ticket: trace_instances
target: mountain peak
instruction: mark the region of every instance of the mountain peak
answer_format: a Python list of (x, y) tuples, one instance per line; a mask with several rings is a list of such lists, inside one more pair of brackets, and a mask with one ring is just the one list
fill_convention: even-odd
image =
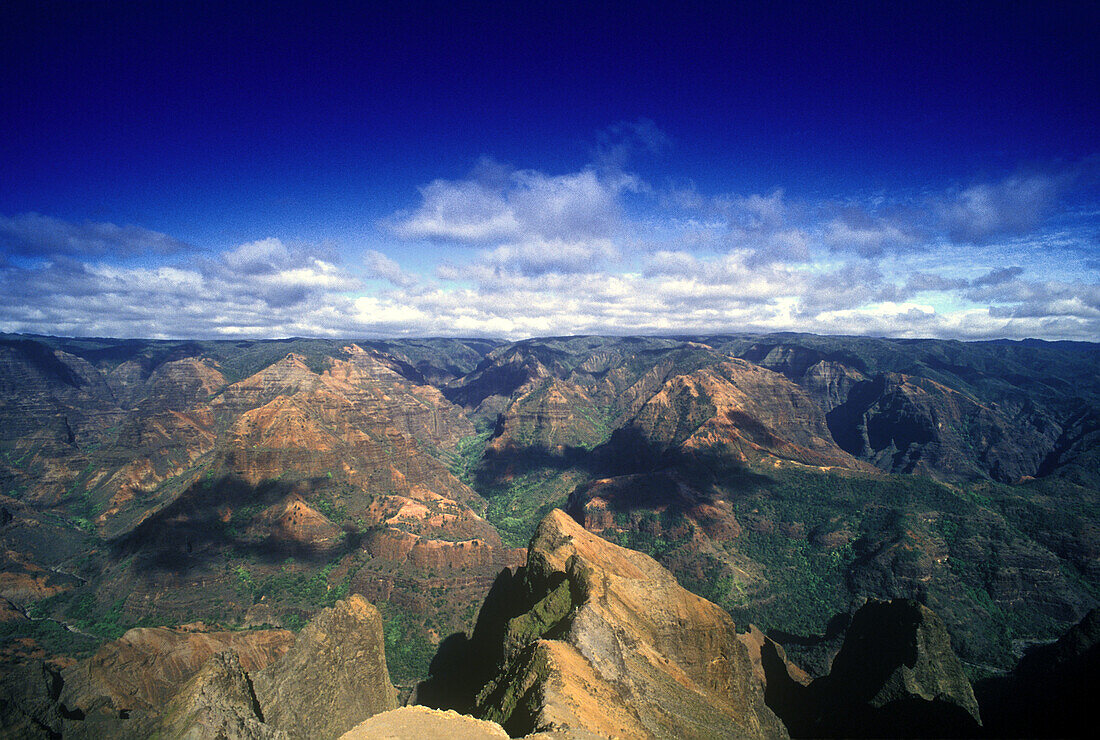
[[(721, 608), (681, 587), (667, 570), (647, 555), (614, 545), (590, 533), (561, 510), (553, 510), (541, 521), (529, 546), (527, 564), (514, 574), (502, 573), (482, 608), (472, 640), (450, 666), (437, 665), (441, 675), (431, 690), (437, 696), (460, 696), (463, 687), (448, 687), (447, 681), (468, 682), (481, 670), (483, 684), (472, 701), (476, 715), (502, 724), (513, 735), (545, 730), (587, 731), (610, 736), (695, 737), (785, 737), (781, 723), (766, 706), (745, 646), (737, 639), (732, 619)], [(495, 665), (485, 665), (488, 656), (496, 656)]]

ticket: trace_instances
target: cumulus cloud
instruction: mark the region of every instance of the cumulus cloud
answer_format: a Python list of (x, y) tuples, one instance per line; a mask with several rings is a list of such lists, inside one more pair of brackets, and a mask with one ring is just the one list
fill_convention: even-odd
[(886, 279), (878, 267), (864, 262), (855, 262), (815, 275), (807, 283), (798, 300), (797, 315), (808, 320), (832, 312), (862, 310), (873, 310), (874, 306), (885, 304), (892, 305), (903, 301), (906, 297), (905, 291)]
[(916, 229), (912, 226), (886, 218), (876, 217), (866, 212), (848, 209), (845, 213), (827, 223), (823, 232), (823, 243), (833, 251), (850, 251), (864, 257), (877, 257), (887, 252), (909, 249), (920, 243), (920, 237)]
[(190, 246), (165, 234), (131, 225), (121, 226), (110, 223), (88, 221), (78, 224), (35, 213), (26, 213), (8, 217), (0, 216), (0, 246), (6, 254), (27, 257), (69, 256), (74, 257), (130, 257), (147, 255), (156, 256), (172, 255), (191, 250)]
[[(1095, 338), (1100, 335), (1100, 285), (1086, 263), (1095, 253), (1096, 213), (1087, 212), (1055, 230), (1047, 225), (1068, 180), (1054, 175), (1019, 175), (948, 192), (852, 198), (842, 202), (789, 197), (786, 192), (704, 194), (692, 188), (656, 189), (625, 169), (632, 157), (668, 146), (659, 131), (642, 121), (604, 131), (589, 166), (562, 174), (516, 169), (485, 159), (464, 179), (431, 181), (420, 190), (417, 206), (381, 224), (396, 245), (342, 259), (331, 251), (270, 238), (232, 246), (220, 254), (185, 254), (168, 236), (106, 225), (76, 225), (36, 215), (0, 223), (0, 330), (133, 336), (490, 335), (503, 337), (579, 333), (672, 333), (787, 330), (897, 336)], [(390, 256), (403, 239), (431, 243), (438, 260), (419, 275)], [(149, 254), (158, 258), (136, 263), (116, 258)]]
[(783, 262), (804, 262), (812, 257), (817, 241), (805, 207), (787, 200), (783, 189), (776, 189), (767, 194), (724, 194), (706, 197), (688, 188), (663, 195), (660, 200), (664, 206), (684, 214), (675, 222), (680, 232), (679, 240), (684, 243), (693, 242), (700, 247), (707, 247), (718, 252), (740, 252), (750, 264), (761, 265)]
[(417, 284), (418, 280), (417, 276), (403, 270), (395, 260), (376, 250), (369, 250), (363, 255), (368, 277), (384, 280), (396, 287), (407, 288)]
[[(930, 302), (906, 298), (906, 290), (865, 261), (817, 272), (788, 265), (750, 266), (739, 255), (700, 256), (672, 251), (653, 254), (640, 271), (524, 272), (477, 262), (442, 277), (462, 278), (462, 283), (424, 282), (365, 293), (354, 289), (355, 281), (335, 266), (306, 265), (258, 275), (232, 269), (226, 260), (190, 266), (131, 269), (62, 259), (37, 268), (0, 268), (0, 328), (7, 330), (86, 335), (230, 337), (246, 336), (487, 335), (510, 338), (571, 333), (673, 333), (789, 330), (898, 336), (1094, 338), (1100, 326), (1100, 287), (1083, 284), (1024, 281), (1017, 277), (993, 286), (967, 287), (956, 292), (995, 291), (971, 296), (983, 305), (943, 312)], [(270, 294), (270, 283), (299, 290), (292, 304)], [(924, 285), (945, 287), (928, 278)]]
[(592, 239), (585, 241), (546, 240), (537, 238), (513, 244), (505, 244), (479, 254), (481, 262), (502, 269), (513, 269), (525, 274), (536, 275), (548, 272), (576, 273), (595, 268), (619, 256), (619, 251), (610, 239)]
[(437, 180), (420, 189), (421, 203), (414, 211), (399, 218), (392, 225), (394, 233), (404, 239), (423, 239), (480, 245), (537, 238), (573, 241), (585, 238), (606, 238), (614, 232), (620, 219), (619, 191), (631, 185), (629, 179), (619, 178), (609, 181), (601, 178), (593, 168), (561, 175), (549, 175), (533, 170), (507, 170), (492, 162), (484, 162), (469, 179), (455, 181)]
[(289, 249), (276, 238), (242, 245), (214, 258), (192, 259), (180, 264), (149, 267), (56, 257), (29, 267), (5, 266), (0, 271), (0, 328), (9, 331), (82, 335), (146, 336), (151, 337), (270, 336), (290, 333), (311, 334), (325, 330), (317, 319), (343, 300), (341, 293), (359, 287), (359, 282), (335, 265), (303, 249)]
[(277, 238), (268, 238), (262, 240), (246, 243), (224, 253), (222, 259), (229, 268), (242, 274), (251, 275), (261, 275), (274, 273), (292, 264), (292, 259), (289, 249)]
[(869, 199), (861, 203), (848, 204), (826, 222), (821, 234), (823, 243), (835, 252), (848, 252), (867, 258), (874, 258), (893, 253), (938, 249), (945, 244), (980, 246), (1015, 237), (1037, 234), (1055, 213), (1072, 186), (1089, 168), (1082, 164), (1042, 173), (1017, 173), (998, 180), (971, 183), (964, 187), (916, 196)]
[(1100, 283), (1055, 280), (1029, 281), (1013, 277), (992, 283), (975, 284), (964, 294), (969, 300), (989, 305), (991, 314), (1002, 317), (1027, 318), (1056, 318), (1090, 320), (1096, 328), (1100, 328)]
[(632, 174), (589, 166), (575, 172), (553, 175), (534, 170), (516, 170), (491, 160), (483, 160), (465, 180), (436, 180), (420, 189), (420, 202), (414, 210), (396, 215), (387, 225), (393, 234), (404, 240), (432, 240), (440, 249), (475, 247), (477, 260), (497, 268), (533, 274), (549, 271), (574, 272), (591, 268), (620, 257), (628, 225), (621, 196), (645, 188)]
[(968, 287), (972, 282), (964, 278), (956, 278), (935, 274), (919, 272), (912, 272), (905, 283), (904, 294), (909, 295), (925, 292), (935, 292), (956, 291)]
[(260, 300), (269, 308), (288, 308), (300, 305), (312, 297), (334, 291), (346, 291), (358, 287), (359, 283), (331, 262), (320, 258), (314, 250), (299, 247), (292, 249), (275, 237), (240, 245), (222, 254), (219, 259), (202, 264), (204, 282), (212, 288), (229, 291), (235, 291), (235, 295)]
[(743, 302), (762, 303), (798, 295), (806, 286), (806, 273), (785, 265), (776, 264), (756, 265), (748, 263), (745, 252), (727, 254), (704, 259), (683, 251), (659, 251), (646, 262), (644, 276), (683, 293), (693, 291), (698, 295), (720, 295)]
[(971, 282), (972, 287), (996, 286), (1012, 280), (1019, 277), (1024, 271), (1022, 267), (1016, 266), (993, 269)]

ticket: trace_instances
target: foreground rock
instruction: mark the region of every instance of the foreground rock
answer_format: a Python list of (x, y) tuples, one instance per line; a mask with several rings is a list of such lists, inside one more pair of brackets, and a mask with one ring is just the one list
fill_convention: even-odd
[(236, 738), (242, 740), (286, 740), (286, 733), (265, 725), (247, 676), (236, 654), (231, 652), (217, 654), (208, 660), (197, 674), (185, 684), (168, 705), (157, 733), (158, 738)]
[(341, 736), (341, 740), (418, 740), (422, 738), (446, 738), (450, 740), (507, 740), (509, 736), (498, 724), (478, 719), (452, 711), (440, 711), (421, 706), (408, 706), (381, 713), (356, 726)]
[(57, 706), (57, 698), (61, 683), (60, 676), (41, 661), (37, 660), (15, 666), (0, 672), (0, 735), (5, 737), (40, 738), (58, 737), (64, 720)]
[(335, 738), (374, 714), (396, 708), (397, 692), (390, 682), (384, 648), (383, 626), (379, 611), (361, 596), (353, 595), (344, 601), (338, 601), (334, 607), (324, 610), (303, 629), (294, 645), (284, 656), (253, 676), (255, 692), (267, 723), (285, 732), (292, 738)]
[(855, 613), (829, 674), (804, 688), (795, 685), (776, 670), (773, 657), (768, 677), (769, 703), (782, 717), (793, 737), (972, 737), (982, 732), (979, 708), (971, 686), (952, 648), (944, 623), (932, 611), (915, 600), (899, 599), (890, 601), (871, 600)]
[(248, 740), (275, 740), (291, 738), (335, 738), (375, 714), (396, 708), (396, 692), (388, 677), (381, 616), (362, 596), (354, 595), (321, 612), (297, 636), (282, 630), (230, 633), (203, 633), (164, 628), (131, 630), (121, 639), (104, 645), (96, 655), (59, 674), (37, 660), (0, 676), (0, 736), (96, 738), (244, 738)]
[(753, 673), (766, 689), (769, 673), (768, 666), (771, 661), (775, 660), (788, 679), (804, 686), (811, 682), (812, 678), (805, 670), (788, 660), (783, 646), (774, 641), (766, 635), (754, 624), (750, 624), (747, 632), (738, 635), (738, 639), (746, 646), (753, 669)]
[(61, 700), (70, 708), (86, 712), (106, 706), (122, 712), (159, 712), (178, 690), (215, 654), (226, 651), (237, 654), (244, 671), (257, 671), (284, 655), (295, 641), (294, 633), (286, 630), (262, 630), (235, 632), (203, 632), (165, 628), (136, 628), (128, 631), (120, 639), (106, 643), (90, 658), (66, 670)]
[(783, 720), (799, 712), (806, 698), (806, 687), (814, 680), (807, 672), (789, 660), (783, 646), (768, 637), (755, 624), (750, 624), (748, 632), (738, 635), (738, 639), (746, 646), (752, 666), (754, 676), (762, 687), (766, 704)]
[(683, 589), (667, 571), (646, 555), (610, 544), (586, 531), (562, 511), (555, 510), (542, 521), (530, 544), (527, 565), (514, 574), (503, 572), (483, 605), (472, 640), (444, 645), (433, 666), (433, 678), (420, 687), (417, 698), (424, 703), (472, 710), (475, 715), (498, 722), (513, 736), (548, 730), (563, 730), (579, 736), (626, 737), (785, 737), (785, 729), (765, 703), (745, 646), (738, 640), (731, 618), (717, 606)]

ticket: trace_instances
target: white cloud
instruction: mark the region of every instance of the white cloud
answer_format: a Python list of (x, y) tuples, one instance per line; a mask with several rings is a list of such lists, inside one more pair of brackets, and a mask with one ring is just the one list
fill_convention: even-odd
[(424, 239), (485, 245), (534, 239), (574, 241), (585, 238), (606, 238), (615, 231), (621, 217), (617, 195), (630, 181), (619, 178), (609, 181), (600, 178), (593, 168), (562, 175), (549, 175), (531, 170), (506, 171), (494, 163), (483, 163), (469, 179), (456, 181), (436, 180), (421, 189), (421, 203), (413, 212), (398, 219), (391, 225), (395, 234), (406, 239)]
[(376, 250), (369, 250), (363, 255), (368, 277), (385, 280), (396, 287), (407, 288), (415, 285), (418, 281), (417, 276), (403, 270), (395, 260)]
[(66, 334), (163, 337), (258, 336), (297, 334), (334, 333), (331, 306), (346, 303), (339, 293), (359, 288), (359, 282), (335, 265), (302, 249), (290, 250), (275, 238), (238, 246), (215, 259), (193, 260), (186, 264), (143, 267), (105, 262), (82, 262), (59, 257), (31, 267), (7, 267), (0, 270), (0, 328), (10, 331)]
[(268, 238), (241, 245), (223, 254), (222, 259), (230, 269), (245, 274), (264, 274), (274, 272), (291, 261), (291, 255), (286, 246), (278, 238)]
[(513, 238), (522, 228), (500, 191), (475, 181), (454, 182), (438, 180), (421, 189), (422, 202), (417, 210), (394, 225), (394, 231), (398, 236), (408, 239), (424, 238), (465, 242), (485, 242), (503, 238)]
[(482, 253), (480, 257), (485, 263), (502, 268), (514, 268), (526, 274), (538, 274), (546, 272), (558, 272), (575, 273), (596, 267), (619, 256), (619, 251), (610, 239), (602, 238), (572, 242), (559, 239), (535, 239), (514, 244), (504, 244)]
[(891, 249), (900, 249), (911, 248), (920, 242), (917, 236), (895, 224), (882, 219), (871, 218), (865, 215), (857, 220), (838, 218), (831, 221), (824, 227), (823, 242), (834, 251), (850, 251), (866, 257), (878, 256)]
[[(484, 334), (514, 338), (546, 334), (759, 331), (788, 330), (901, 336), (1095, 338), (1100, 335), (1100, 285), (1083, 260), (1095, 252), (1095, 214), (1048, 231), (1044, 219), (1057, 202), (1062, 180), (1055, 176), (1019, 176), (946, 193), (829, 201), (797, 200), (778, 189), (765, 193), (706, 195), (689, 188), (656, 190), (622, 168), (630, 153), (647, 149), (645, 126), (609, 133), (592, 165), (564, 174), (517, 170), (486, 160), (463, 180), (436, 180), (422, 188), (418, 206), (385, 224), (394, 238), (432, 241), (438, 258), (418, 275), (382, 251), (370, 250), (346, 261), (313, 245), (290, 245), (274, 237), (235, 246), (219, 255), (172, 261), (164, 255), (139, 265), (112, 257), (142, 254), (131, 239), (68, 242), (40, 238), (36, 244), (70, 244), (56, 253), (34, 252), (35, 260), (0, 260), (0, 329), (65, 334), (139, 336), (431, 335)], [(36, 234), (113, 234), (36, 216)], [(4, 249), (7, 256), (26, 257), (32, 252)], [(1026, 236), (1002, 236), (1023, 229)]]

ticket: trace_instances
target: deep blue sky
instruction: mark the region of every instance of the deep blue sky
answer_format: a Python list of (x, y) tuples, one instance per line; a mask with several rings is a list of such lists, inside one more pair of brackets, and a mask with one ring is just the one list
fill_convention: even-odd
[[(490, 307), (496, 295), (561, 293), (555, 275), (670, 277), (670, 258), (701, 299), (717, 284), (728, 288), (685, 320), (685, 327), (722, 328), (722, 299), (733, 307), (731, 327), (855, 330), (860, 323), (820, 311), (911, 311), (913, 301), (937, 312), (983, 307), (999, 321), (980, 325), (886, 323), (872, 330), (966, 336), (1037, 334), (1086, 338), (1096, 332), (1097, 185), (1100, 15), (1095, 3), (869, 3), (832, 7), (807, 3), (700, 4), (478, 3), (327, 4), (323, 3), (15, 3), (0, 10), (0, 219), (0, 252), (9, 280), (59, 280), (83, 269), (81, 289), (117, 307), (117, 321), (0, 306), (0, 329), (69, 332), (242, 334), (398, 332), (539, 334), (541, 325)], [(204, 290), (247, 289), (242, 277), (316, 268), (315, 258), (336, 270), (326, 288), (304, 285), (283, 302), (368, 299), (314, 323), (247, 321), (197, 309), (181, 330), (134, 309), (136, 272), (111, 289), (102, 269), (193, 268)], [(883, 290), (818, 307), (801, 292), (782, 305), (727, 290), (752, 279), (790, 283), (779, 264), (807, 278), (802, 290), (841, 294), (854, 269)], [(545, 330), (659, 331), (665, 328), (626, 304), (595, 319), (592, 306), (549, 303), (543, 309), (558, 316)], [(559, 199), (561, 230), (521, 215), (507, 229), (454, 229), (498, 211), (511, 213), (523, 192), (584, 203), (606, 196), (605, 211), (578, 217), (575, 202)], [(265, 261), (232, 278), (232, 251), (266, 238)], [(1012, 266), (1031, 271), (1000, 282), (1011, 294), (979, 296), (975, 279)], [(548, 263), (531, 255), (549, 248), (577, 257)], [(406, 322), (372, 320), (382, 309), (406, 314)], [(463, 299), (480, 317), (457, 327)], [(1047, 285), (1046, 310), (1031, 304), (1037, 285)], [(929, 265), (946, 267), (929, 295)], [(1075, 301), (1079, 308), (1057, 314), (1050, 301)], [(142, 238), (156, 242), (155, 257), (140, 257)], [(485, 180), (486, 160), (508, 169)], [(751, 306), (767, 308), (755, 325)]]

